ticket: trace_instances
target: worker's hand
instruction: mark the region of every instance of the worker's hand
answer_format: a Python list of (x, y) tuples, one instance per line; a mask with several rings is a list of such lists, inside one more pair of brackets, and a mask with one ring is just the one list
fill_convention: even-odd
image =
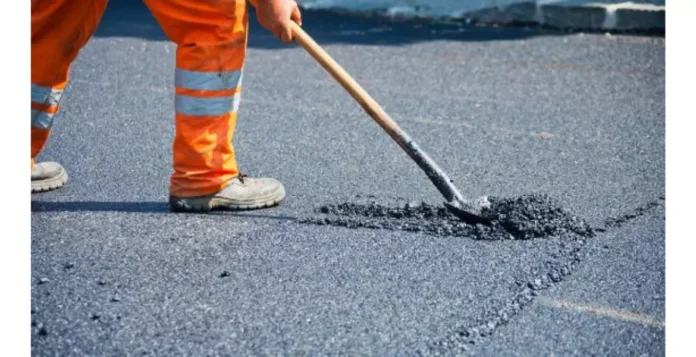
[(293, 41), (293, 32), (290, 25), (290, 21), (293, 21), (299, 25), (302, 25), (300, 10), (295, 0), (256, 0), (251, 1), (255, 6), (258, 21), (262, 26), (272, 33), (282, 41), (287, 43)]

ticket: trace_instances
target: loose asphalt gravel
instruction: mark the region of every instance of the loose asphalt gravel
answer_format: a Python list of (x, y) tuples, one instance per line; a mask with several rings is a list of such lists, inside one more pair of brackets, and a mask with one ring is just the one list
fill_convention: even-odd
[(41, 159), (60, 161), (70, 173), (70, 182), (62, 190), (32, 196), (32, 353), (37, 356), (130, 355), (504, 355), (664, 355), (664, 37), (569, 33), (533, 28), (480, 28), (455, 24), (395, 23), (314, 12), (304, 13), (305, 29), (356, 78), (445, 170), (467, 197), (492, 196), (493, 227), (460, 224), (443, 210), (440, 194), (411, 160), (298, 45), (282, 45), (252, 21), (244, 91), (235, 144), (242, 172), (280, 178), (289, 195), (281, 207), (245, 213), (221, 212), (208, 215), (168, 214), (167, 201), (173, 131), (174, 49), (140, 1), (112, 2), (97, 34), (77, 59), (53, 134)]

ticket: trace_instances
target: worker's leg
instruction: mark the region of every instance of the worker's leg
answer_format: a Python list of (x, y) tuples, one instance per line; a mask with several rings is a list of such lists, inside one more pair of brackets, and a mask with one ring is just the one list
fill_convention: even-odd
[[(279, 182), (271, 179), (240, 179), (232, 143), (241, 93), (242, 71), (246, 53), (248, 22), (247, 6), (245, 0), (196, 1), (178, 0), (144, 0), (169, 38), (177, 44), (175, 82), (176, 91), (175, 104), (176, 131), (173, 146), (173, 173), (170, 184), (170, 196), (176, 199), (199, 197), (203, 200), (178, 200), (176, 204), (180, 210), (208, 210), (216, 206), (240, 209), (268, 206), (279, 202), (284, 196), (284, 190)], [(236, 186), (244, 193), (245, 200), (228, 200), (224, 202), (214, 198), (221, 195), (229, 196)]]
[(43, 148), (50, 134), (54, 118), (59, 109), (60, 100), (67, 83), (69, 66), (92, 35), (100, 20), (107, 4), (107, 0), (33, 0), (31, 6), (31, 152), (32, 174), (32, 192), (49, 190), (60, 187), (67, 179), (67, 175), (62, 167), (56, 163), (43, 163), (34, 165), (34, 159)]

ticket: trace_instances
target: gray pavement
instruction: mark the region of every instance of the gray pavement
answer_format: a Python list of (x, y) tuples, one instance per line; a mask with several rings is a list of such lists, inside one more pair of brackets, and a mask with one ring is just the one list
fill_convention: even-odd
[[(524, 28), (482, 28), (352, 19), (321, 12), (305, 13), (305, 27), (449, 173), (466, 196), (492, 195), (506, 197), (530, 193), (548, 194), (600, 231), (571, 256), (564, 253), (565, 238), (488, 242), (403, 232), (307, 225), (298, 223), (323, 204), (355, 201), (357, 195), (385, 202), (397, 200), (440, 202), (439, 193), (401, 150), (300, 47), (282, 45), (252, 22), (242, 107), (235, 142), (241, 169), (249, 174), (274, 176), (285, 183), (289, 198), (281, 207), (256, 212), (177, 215), (166, 211), (173, 131), (173, 96), (174, 48), (139, 2), (113, 2), (98, 33), (77, 59), (54, 133), (41, 159), (61, 161), (70, 173), (70, 182), (61, 190), (32, 197), (32, 349), (36, 356), (129, 355), (403, 355), (431, 354), (518, 355), (664, 355), (664, 112), (664, 38), (571, 34)], [(574, 262), (572, 274), (538, 292), (527, 306), (473, 345), (457, 338), (462, 330), (478, 324), (517, 297), (520, 282), (538, 279), (553, 261)], [(622, 224), (606, 223), (610, 217), (624, 217)]]
[[(653, 214), (639, 218), (620, 229), (609, 233), (585, 247), (586, 258), (571, 279), (544, 292), (519, 319), (497, 331), (474, 355), (510, 356), (515, 355), (553, 355), (656, 356), (665, 354), (664, 320), (665, 316), (664, 265), (664, 240), (656, 238), (664, 236), (664, 206), (660, 205)], [(512, 350), (509, 346), (523, 346), (523, 349)]]

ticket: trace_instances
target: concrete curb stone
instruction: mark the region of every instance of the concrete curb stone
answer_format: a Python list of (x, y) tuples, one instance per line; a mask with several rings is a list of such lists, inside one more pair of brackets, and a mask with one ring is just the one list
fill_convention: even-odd
[(358, 9), (334, 4), (323, 8), (327, 10), (332, 10), (351, 14), (387, 17), (398, 20), (405, 20), (414, 18), (442, 20), (450, 21), (454, 20), (486, 24), (506, 25), (511, 24), (531, 24), (547, 26), (555, 28), (594, 31), (627, 31), (656, 32), (665, 33), (665, 6), (652, 3), (633, 3), (629, 2), (617, 3), (611, 1), (601, 0), (590, 4), (587, 0), (540, 0), (520, 2), (507, 5), (486, 7), (478, 10), (466, 10), (453, 12), (447, 16), (439, 15), (437, 10), (424, 6), (407, 6), (379, 7)]

